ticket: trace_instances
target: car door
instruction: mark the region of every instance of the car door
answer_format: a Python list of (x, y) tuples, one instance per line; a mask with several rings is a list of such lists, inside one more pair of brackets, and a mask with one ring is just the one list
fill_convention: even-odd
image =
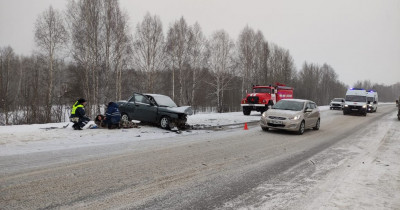
[(305, 127), (308, 128), (309, 128), (312, 122), (312, 112), (307, 112), (308, 109), (312, 109), (310, 102), (306, 102), (304, 114)]
[(135, 110), (134, 115), (137, 120), (142, 121), (156, 123), (157, 121), (157, 113), (158, 109), (157, 106), (154, 106), (147, 97), (141, 94), (136, 93), (134, 94), (135, 106)]
[(311, 104), (310, 102), (310, 104), (313, 109), (313, 111), (311, 112), (311, 116), (310, 114), (312, 121), (311, 119), (311, 123), (310, 127), (315, 127), (316, 124), (319, 117), (319, 110), (317, 106), (313, 101)]
[(128, 118), (132, 119), (136, 120), (135, 115), (135, 103), (133, 95), (127, 102), (121, 105), (120, 105), (119, 109), (121, 113), (121, 114), (125, 113), (130, 117)]

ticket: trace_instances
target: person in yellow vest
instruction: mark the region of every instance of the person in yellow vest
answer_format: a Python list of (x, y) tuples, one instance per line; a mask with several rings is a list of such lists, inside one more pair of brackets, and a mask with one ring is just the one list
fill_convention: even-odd
[(74, 130), (82, 130), (82, 128), (91, 120), (85, 115), (85, 111), (84, 107), (86, 104), (86, 100), (82, 98), (78, 100), (77, 100), (72, 107), (70, 118), (71, 122), (75, 123), (73, 125)]

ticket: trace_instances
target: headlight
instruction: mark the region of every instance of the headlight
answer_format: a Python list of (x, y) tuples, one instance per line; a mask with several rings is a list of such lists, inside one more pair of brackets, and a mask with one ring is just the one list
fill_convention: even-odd
[(262, 115), (265, 119), (267, 116), (266, 111), (265, 112), (264, 111)]
[(365, 108), (368, 106), (366, 105), (361, 106), (364, 108)]
[(297, 115), (288, 119), (292, 120), (297, 120), (301, 118), (301, 115)]
[(344, 107), (348, 107), (347, 103), (345, 106), (344, 104)]

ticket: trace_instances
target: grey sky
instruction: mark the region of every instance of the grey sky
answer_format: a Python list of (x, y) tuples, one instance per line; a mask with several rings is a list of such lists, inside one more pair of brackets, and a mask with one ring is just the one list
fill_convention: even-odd
[[(321, 0), (248, 0), (244, 1), (226, 0), (121, 0), (121, 7), (128, 12), (132, 31), (147, 12), (159, 15), (164, 25), (164, 31), (174, 21), (184, 16), (189, 24), (199, 22), (205, 34), (209, 37), (215, 30), (224, 29), (236, 40), (241, 30), (247, 25), (256, 30), (261, 30), (268, 41), (290, 50), (299, 71), (304, 61), (322, 64), (327, 63), (331, 65), (339, 75), (339, 79), (349, 85), (353, 84), (358, 80), (370, 80), (375, 83), (393, 84), (400, 81), (400, 0), (333, 0), (329, 1)], [(0, 47), (11, 45), (17, 54), (30, 54), (35, 47), (33, 40), (33, 27), (37, 16), (51, 4), (56, 8), (61, 10), (66, 7), (67, 1), (57, 0), (0, 0)]]

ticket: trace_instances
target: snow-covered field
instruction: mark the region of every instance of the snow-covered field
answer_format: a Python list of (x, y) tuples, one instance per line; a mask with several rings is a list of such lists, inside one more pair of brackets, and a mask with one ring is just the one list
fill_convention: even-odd
[[(115, 144), (127, 142), (166, 138), (178, 135), (186, 135), (199, 134), (211, 131), (203, 130), (196, 130), (184, 131), (180, 134), (150, 125), (140, 125), (140, 128), (122, 129), (116, 129), (112, 130), (104, 129), (85, 129), (81, 131), (73, 131), (71, 123), (53, 123), (49, 124), (18, 125), (10, 126), (0, 126), (0, 156), (37, 152), (49, 151), (100, 145)], [(231, 113), (217, 113), (197, 114), (188, 117), (188, 124), (206, 128), (214, 126), (221, 126), (237, 124), (248, 122), (255, 122), (259, 121), (261, 114), (257, 112), (253, 112), (250, 116), (244, 116), (242, 112), (235, 112)], [(95, 123), (92, 121), (87, 124), (85, 128)], [(70, 125), (66, 128), (61, 128), (68, 124)], [(50, 128), (58, 128), (56, 129), (48, 129)]]

